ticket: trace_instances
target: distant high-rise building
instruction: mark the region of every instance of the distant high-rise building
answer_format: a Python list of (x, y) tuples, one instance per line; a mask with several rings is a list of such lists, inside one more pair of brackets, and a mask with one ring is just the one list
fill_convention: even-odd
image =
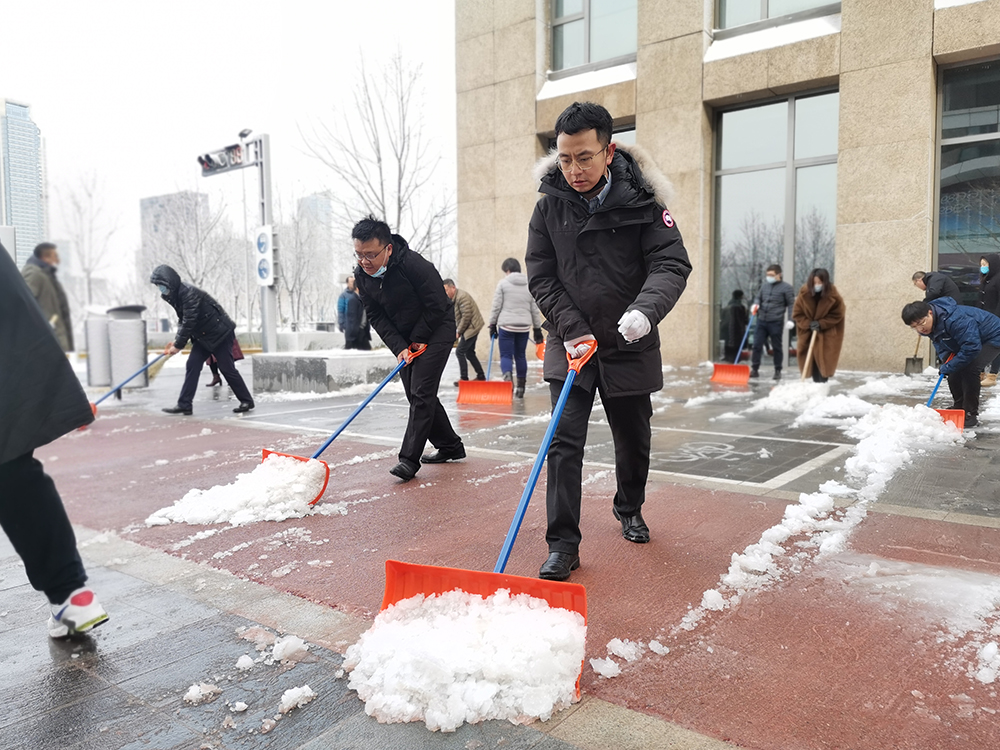
[(43, 174), (42, 143), (39, 129), (31, 119), (29, 105), (4, 99), (4, 108), (0, 116), (0, 225), (10, 225), (16, 227), (16, 262), (20, 266), (27, 260), (36, 245), (45, 239), (46, 225), (45, 191)]
[(332, 231), (333, 217), (333, 208), (332, 201), (328, 195), (321, 193), (315, 193), (300, 199), (298, 203), (299, 216), (306, 217), (319, 226), (326, 227), (328, 232)]

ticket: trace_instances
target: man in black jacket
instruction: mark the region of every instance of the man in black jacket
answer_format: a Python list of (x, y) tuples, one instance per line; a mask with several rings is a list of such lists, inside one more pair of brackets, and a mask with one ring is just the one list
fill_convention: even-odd
[(180, 352), (191, 339), (193, 343), (186, 367), (186, 375), (176, 406), (162, 409), (165, 413), (191, 415), (193, 411), (193, 400), (202, 368), (208, 357), (214, 355), (220, 372), (239, 401), (239, 406), (232, 411), (242, 414), (254, 408), (252, 395), (236, 368), (232, 353), (235, 334), (235, 324), (216, 301), (202, 289), (182, 283), (176, 271), (170, 266), (160, 265), (151, 273), (150, 282), (158, 288), (163, 299), (173, 307), (179, 319), (175, 340), (165, 347), (164, 354), (171, 355)]
[[(386, 223), (369, 216), (357, 223), (352, 231), (358, 268), (355, 273), (356, 284), (369, 321), (389, 349), (403, 362), (417, 345), (427, 345), (402, 371), (401, 378), (409, 405), (409, 416), (399, 455), (399, 463), (389, 471), (404, 481), (412, 480), (422, 463), (438, 463), (465, 458), (466, 454), (461, 439), (454, 430), (437, 395), (441, 377), (456, 338), (456, 322), (452, 302), (445, 292), (440, 274), (432, 264), (410, 248), (402, 237), (391, 233)], [(428, 439), (437, 450), (433, 453), (420, 456)]]
[(756, 316), (757, 321), (753, 333), (754, 339), (751, 356), (751, 378), (758, 378), (765, 343), (769, 340), (773, 352), (774, 370), (773, 379), (779, 380), (781, 376), (784, 354), (783, 336), (786, 325), (786, 318), (790, 322), (795, 300), (795, 292), (791, 285), (782, 280), (782, 270), (780, 265), (772, 264), (765, 271), (765, 283), (761, 288), (751, 308), (751, 314)]
[(918, 271), (913, 274), (912, 279), (914, 286), (920, 290), (925, 292), (924, 301), (929, 302), (944, 297), (951, 297), (957, 304), (962, 305), (960, 291), (956, 283), (947, 275), (941, 272), (928, 272)]
[(0, 244), (0, 350), (3, 354), (3, 364), (0, 368), (0, 524), (23, 562), (31, 587), (45, 593), (52, 607), (48, 627), (50, 637), (57, 638), (86, 632), (109, 619), (90, 587), (85, 587), (87, 576), (77, 548), (74, 533), (57, 489), (39, 461), (33, 457), (33, 451), (67, 433), (92, 422), (95, 415), (48, 322), (4, 247)]
[(573, 103), (556, 120), (557, 150), (539, 164), (540, 198), (529, 223), (526, 259), (529, 288), (545, 318), (549, 336), (545, 349), (544, 376), (549, 383), (553, 408), (567, 376), (567, 354), (577, 359), (590, 350), (585, 341), (597, 339), (597, 354), (582, 368), (570, 392), (547, 457), (547, 541), (550, 554), (540, 570), (539, 577), (563, 581), (579, 566), (581, 477), (588, 422), (596, 392), (600, 393), (614, 441), (617, 488), (612, 507), (626, 541), (648, 543), (650, 534), (641, 513), (649, 467), (652, 411), (650, 394), (663, 387), (658, 325), (674, 306), (685, 287), (691, 266), (673, 217), (666, 208), (671, 185), (640, 149), (611, 143), (612, 117), (604, 107), (590, 103)]

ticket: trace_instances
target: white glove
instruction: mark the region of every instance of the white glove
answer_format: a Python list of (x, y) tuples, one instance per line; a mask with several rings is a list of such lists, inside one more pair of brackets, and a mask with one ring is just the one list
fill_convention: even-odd
[(564, 348), (572, 359), (577, 359), (585, 355), (591, 348), (589, 344), (584, 344), (581, 342), (588, 342), (594, 340), (594, 336), (588, 332), (588, 334), (564, 342)]
[(759, 305), (757, 304), (753, 304), (751, 308), (751, 312), (752, 316), (757, 314), (759, 309)]
[(785, 325), (785, 328), (790, 331), (794, 329), (796, 327), (796, 323), (792, 320), (788, 320)]
[(618, 329), (619, 332), (627, 342), (631, 343), (647, 335), (651, 330), (651, 323), (644, 313), (638, 310), (629, 310), (620, 319)]

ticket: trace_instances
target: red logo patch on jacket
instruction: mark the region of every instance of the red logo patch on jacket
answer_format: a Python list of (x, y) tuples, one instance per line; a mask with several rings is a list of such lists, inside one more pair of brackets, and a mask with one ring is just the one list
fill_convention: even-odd
[(662, 214), (662, 218), (663, 222), (666, 227), (671, 228), (674, 226), (674, 221), (668, 210), (665, 209)]

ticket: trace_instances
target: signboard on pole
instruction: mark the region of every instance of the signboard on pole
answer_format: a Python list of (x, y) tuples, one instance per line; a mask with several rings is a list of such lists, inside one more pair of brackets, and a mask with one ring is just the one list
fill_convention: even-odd
[(255, 256), (255, 263), (257, 282), (259, 286), (266, 287), (273, 285), (274, 278), (273, 238), (271, 225), (265, 225), (256, 229), (254, 246), (256, 251)]

